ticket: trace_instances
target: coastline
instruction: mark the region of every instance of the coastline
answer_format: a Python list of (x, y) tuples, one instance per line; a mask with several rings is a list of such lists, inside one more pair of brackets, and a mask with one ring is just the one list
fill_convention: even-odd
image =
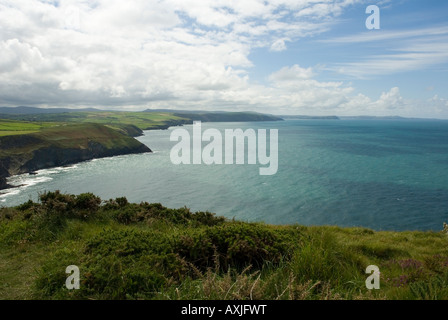
[[(89, 160), (137, 153), (153, 152), (150, 148), (133, 138), (144, 135), (143, 131), (160, 130), (166, 130), (171, 127), (193, 124), (194, 121), (213, 122), (256, 121), (281, 121), (281, 118), (260, 114), (232, 113), (193, 112), (186, 114), (177, 114), (185, 118), (177, 119), (167, 120), (162, 123), (143, 129), (130, 124), (123, 124), (116, 127), (102, 124), (88, 123), (83, 125), (101, 127), (101, 130), (112, 130), (127, 137), (130, 147), (104, 148), (102, 143), (97, 143), (94, 135), (86, 136), (82, 142), (83, 146), (71, 148), (51, 145), (46, 148), (37, 148), (30, 153), (25, 155), (15, 152), (13, 156), (5, 156), (0, 152), (0, 191), (15, 187), (7, 184), (7, 178), (20, 174), (29, 173), (42, 169), (47, 169), (61, 166), (74, 164)], [(19, 149), (25, 146), (37, 145), (42, 144), (41, 132), (35, 133), (0, 137), (0, 146), (2, 150), (17, 148)], [(72, 126), (80, 125), (75, 123)]]

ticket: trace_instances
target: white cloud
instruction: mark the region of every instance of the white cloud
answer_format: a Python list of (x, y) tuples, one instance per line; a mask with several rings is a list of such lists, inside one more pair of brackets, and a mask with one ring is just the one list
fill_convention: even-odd
[(365, 43), (369, 45), (374, 44), (376, 48), (381, 48), (388, 54), (374, 55), (358, 58), (350, 62), (337, 64), (327, 69), (346, 75), (358, 78), (369, 78), (381, 75), (388, 75), (403, 72), (426, 69), (433, 66), (448, 62), (448, 27), (437, 27), (397, 31), (383, 31), (380, 33), (372, 33), (366, 32), (355, 35), (337, 38), (322, 40), (321, 42), (338, 45), (356, 44), (361, 45)]
[[(93, 0), (68, 0), (50, 1), (28, 0), (0, 0), (0, 105), (96, 106), (106, 108), (122, 108), (143, 109), (148, 107), (202, 109), (208, 108), (248, 110), (289, 114), (359, 113), (360, 108), (389, 110), (393, 103), (406, 104), (394, 88), (373, 102), (368, 97), (356, 93), (354, 88), (339, 81), (319, 81), (315, 68), (294, 65), (281, 68), (269, 76), (265, 85), (258, 84), (249, 77), (253, 63), (249, 57), (254, 48), (263, 48), (273, 51), (283, 51), (287, 49), (286, 43), (325, 32), (347, 7), (361, 1), (347, 0), (334, 1), (322, 0), (219, 0), (207, 1), (185, 0)], [(424, 42), (409, 44), (400, 61), (404, 64), (425, 60), (416, 54), (445, 57), (446, 47), (441, 42), (434, 52), (425, 51)], [(371, 70), (391, 68), (387, 56), (378, 60), (370, 59)], [(341, 66), (354, 73), (360, 66), (355, 63)], [(440, 98), (435, 104), (443, 106)], [(434, 32), (431, 36), (445, 36)]]
[[(63, 0), (57, 1), (19, 0), (0, 0), (0, 51), (0, 103), (7, 104), (67, 104), (127, 105), (141, 108), (155, 105), (160, 102), (168, 107), (179, 107), (192, 103), (199, 107), (237, 103), (251, 106), (264, 88), (251, 84), (246, 72), (253, 66), (248, 57), (253, 48), (265, 47), (275, 51), (286, 50), (285, 42), (312, 34), (322, 32), (321, 23), (288, 18), (296, 12), (325, 1), (273, 1), (249, 0), (245, 1), (141, 0), (124, 1), (116, 0)], [(267, 88), (273, 92), (279, 88)]]
[(270, 50), (276, 52), (284, 51), (288, 48), (287, 47), (285, 43), (286, 39), (278, 39), (271, 45)]
[(381, 95), (380, 99), (375, 103), (379, 108), (386, 109), (398, 109), (403, 106), (403, 99), (400, 94), (399, 88), (398, 87), (394, 87), (388, 92), (383, 92)]
[(310, 79), (313, 77), (314, 73), (312, 69), (313, 68), (302, 68), (298, 65), (295, 65), (291, 67), (285, 67), (276, 72), (275, 72), (270, 76), (270, 80), (274, 82), (286, 82), (300, 80)]

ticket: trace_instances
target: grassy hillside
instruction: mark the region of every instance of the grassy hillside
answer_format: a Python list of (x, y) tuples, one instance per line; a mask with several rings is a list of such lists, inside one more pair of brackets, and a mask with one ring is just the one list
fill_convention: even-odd
[[(362, 228), (284, 226), (239, 222), (218, 217), (208, 212), (191, 212), (188, 208), (168, 209), (159, 204), (130, 204), (125, 198), (103, 201), (92, 194), (68, 195), (56, 192), (41, 194), (39, 203), (28, 202), (18, 207), (0, 209), (0, 299), (274, 299), (448, 299), (448, 235), (441, 232), (377, 232)], [(81, 290), (68, 291), (65, 287), (65, 268), (70, 265), (78, 265), (81, 276)], [(373, 264), (379, 266), (381, 273), (381, 289), (369, 291), (365, 286), (366, 267)]]
[(44, 128), (37, 132), (33, 133), (6, 136), (0, 137), (0, 163), (3, 170), (0, 174), (4, 178), (7, 172), (10, 175), (23, 173), (45, 168), (70, 164), (95, 158), (124, 154), (144, 152), (151, 150), (135, 139), (116, 130), (103, 125), (87, 123), (89, 124), (60, 124), (56, 126)]
[[(26, 137), (3, 137), (0, 141), (0, 156), (9, 156), (21, 154), (29, 154), (38, 149), (46, 147), (73, 148), (87, 149), (91, 141), (97, 142), (108, 148), (115, 146), (120, 147), (128, 145), (135, 146), (140, 142), (117, 131), (101, 125), (91, 124), (72, 124), (70, 125), (62, 124), (56, 126), (48, 127), (26, 135)], [(30, 140), (28, 144), (26, 140)]]

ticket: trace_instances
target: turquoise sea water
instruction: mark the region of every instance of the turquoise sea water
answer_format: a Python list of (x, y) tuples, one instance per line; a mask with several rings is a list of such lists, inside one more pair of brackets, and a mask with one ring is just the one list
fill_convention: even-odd
[[(448, 220), (448, 121), (412, 120), (289, 120), (281, 122), (229, 123), (202, 123), (203, 130), (209, 128), (224, 129), (279, 129), (279, 165), (277, 174), (270, 176), (259, 176), (259, 165), (173, 165), (170, 160), (170, 150), (176, 143), (169, 140), (172, 129), (166, 130), (146, 131), (144, 136), (137, 138), (154, 150), (153, 154), (129, 155), (83, 162), (71, 167), (42, 170), (36, 175), (24, 175), (11, 178), (10, 183), (27, 185), (9, 190), (0, 197), (0, 205), (9, 206), (16, 205), (30, 199), (36, 200), (39, 192), (59, 189), (64, 192), (73, 193), (92, 192), (106, 199), (125, 196), (132, 202), (159, 202), (168, 207), (188, 207), (194, 210), (208, 210), (227, 217), (248, 221), (262, 221), (275, 224), (362, 226), (378, 230), (441, 230), (443, 222)], [(192, 126), (185, 126), (189, 131)]]

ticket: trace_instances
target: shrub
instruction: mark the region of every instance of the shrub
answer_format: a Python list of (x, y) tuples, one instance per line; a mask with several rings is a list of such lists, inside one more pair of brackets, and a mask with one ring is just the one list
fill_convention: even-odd
[(47, 192), (40, 194), (39, 198), (42, 204), (43, 209), (48, 213), (46, 214), (57, 215), (61, 218), (71, 218), (86, 219), (88, 218), (99, 210), (101, 202), (100, 198), (91, 193), (84, 193), (77, 195), (63, 194), (58, 191), (52, 192)]
[(87, 242), (85, 252), (88, 257), (85, 264), (85, 278), (84, 285), (86, 294), (93, 293), (98, 293), (104, 298), (120, 299), (142, 297), (150, 297), (162, 287), (170, 284), (183, 276), (187, 271), (187, 265), (173, 250), (172, 239), (162, 233), (131, 230), (125, 231), (118, 231), (106, 230)]
[(89, 212), (94, 212), (98, 211), (99, 208), (101, 203), (101, 198), (98, 197), (91, 193), (84, 193), (77, 196), (76, 197), (74, 204), (74, 209), (83, 210), (85, 210)]
[(277, 263), (290, 254), (294, 243), (293, 241), (288, 241), (284, 234), (280, 232), (275, 232), (272, 228), (258, 224), (238, 223), (228, 223), (195, 232), (182, 236), (178, 245), (178, 250), (181, 255), (201, 269), (205, 269), (218, 263), (224, 271), (230, 267), (232, 268), (241, 269), (249, 265), (259, 268), (266, 262)]
[(35, 203), (31, 200), (28, 200), (28, 201), (16, 207), (17, 210), (22, 211), (26, 211), (31, 209), (39, 205)]
[(104, 207), (105, 211), (111, 212), (114, 219), (120, 223), (127, 224), (153, 220), (154, 219), (165, 221), (173, 224), (198, 227), (201, 226), (213, 226), (225, 222), (225, 217), (216, 217), (213, 213), (207, 212), (199, 212), (193, 213), (186, 207), (175, 209), (166, 208), (159, 203), (153, 203), (129, 204), (124, 205), (125, 201), (118, 197), (117, 199), (108, 201)]
[(126, 207), (129, 203), (126, 197), (121, 197), (114, 199), (110, 199), (106, 201), (105, 202), (104, 209), (107, 210), (113, 210)]
[(75, 201), (75, 195), (61, 194), (59, 190), (58, 190), (54, 192), (45, 192), (39, 195), (39, 199), (41, 202), (44, 208), (50, 212), (63, 214), (68, 212), (69, 210), (73, 208)]

